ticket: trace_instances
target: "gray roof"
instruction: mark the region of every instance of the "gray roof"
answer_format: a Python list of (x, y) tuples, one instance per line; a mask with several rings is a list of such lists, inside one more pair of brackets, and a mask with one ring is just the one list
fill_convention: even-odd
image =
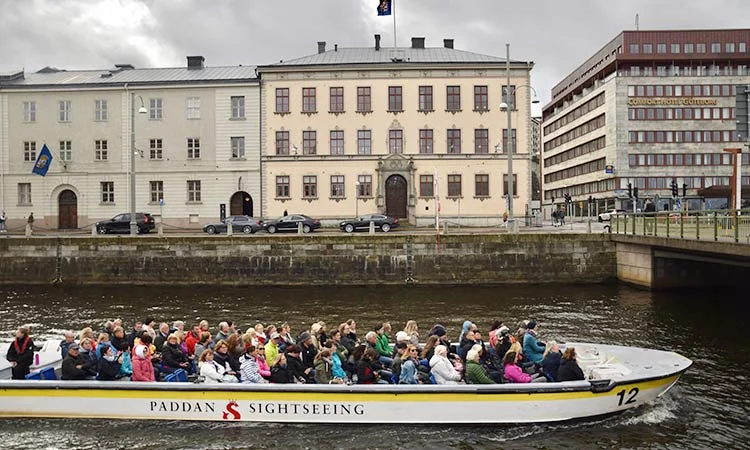
[[(364, 48), (341, 48), (285, 61), (261, 67), (266, 68), (293, 66), (340, 65), (411, 63), (424, 64), (458, 63), (485, 64), (497, 64), (506, 62), (505, 58), (497, 57), (460, 50), (440, 47), (417, 49), (409, 47), (389, 48), (382, 48), (376, 51), (374, 47)], [(514, 63), (524, 63), (526, 62), (510, 60)]]
[(21, 78), (4, 81), (0, 81), (0, 87), (55, 86), (63, 86), (96, 85), (101, 86), (130, 84), (135, 85), (174, 84), (195, 84), (215, 82), (238, 82), (257, 81), (258, 77), (255, 71), (255, 66), (228, 66), (226, 67), (206, 67), (202, 69), (172, 68), (158, 68), (111, 70), (59, 70), (51, 71), (46, 68), (41, 72), (27, 73)]

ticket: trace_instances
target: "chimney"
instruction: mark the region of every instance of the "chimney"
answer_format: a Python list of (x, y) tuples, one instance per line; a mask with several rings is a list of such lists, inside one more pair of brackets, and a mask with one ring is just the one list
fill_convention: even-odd
[(445, 39), (443, 40), (444, 44), (444, 48), (453, 49), (454, 47), (454, 39)]
[(321, 54), (326, 52), (326, 42), (324, 41), (318, 41), (318, 54)]
[(204, 68), (204, 64), (205, 58), (202, 56), (187, 56), (187, 69), (190, 70), (199, 70)]
[(375, 50), (378, 51), (380, 50), (380, 42), (381, 38), (380, 34), (376, 34), (374, 35), (375, 39)]
[(334, 51), (338, 51), (338, 44), (334, 44)]
[(415, 49), (424, 49), (425, 47), (425, 38), (423, 37), (412, 37), (412, 48)]

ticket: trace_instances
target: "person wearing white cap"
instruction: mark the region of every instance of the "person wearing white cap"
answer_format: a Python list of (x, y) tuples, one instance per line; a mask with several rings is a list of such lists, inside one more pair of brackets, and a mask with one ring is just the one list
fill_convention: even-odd
[(273, 332), (270, 336), (269, 342), (266, 343), (264, 347), (264, 352), (266, 361), (274, 361), (276, 357), (279, 353), (279, 343), (281, 340), (280, 336), (278, 332)]

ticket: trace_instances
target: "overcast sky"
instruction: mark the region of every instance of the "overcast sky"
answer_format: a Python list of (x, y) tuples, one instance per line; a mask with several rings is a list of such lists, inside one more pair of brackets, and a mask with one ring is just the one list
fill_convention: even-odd
[[(342, 46), (371, 46), (374, 33), (382, 34), (384, 46), (393, 46), (393, 23), (391, 17), (376, 17), (377, 0), (0, 0), (0, 71), (24, 68), (29, 72), (48, 66), (69, 69), (108, 68), (117, 63), (130, 63), (140, 67), (184, 66), (186, 55), (204, 55), (207, 65), (261, 65), (314, 53), (319, 40)], [(395, 0), (399, 45), (408, 46), (411, 36), (426, 36), (426, 46), (442, 46), (442, 38), (455, 38), (455, 48), (504, 57), (506, 42), (511, 43), (511, 58), (535, 61), (531, 79), (543, 103), (549, 100), (551, 87), (624, 29), (634, 29), (636, 13), (640, 18), (640, 29), (727, 28), (749, 27), (750, 0)]]

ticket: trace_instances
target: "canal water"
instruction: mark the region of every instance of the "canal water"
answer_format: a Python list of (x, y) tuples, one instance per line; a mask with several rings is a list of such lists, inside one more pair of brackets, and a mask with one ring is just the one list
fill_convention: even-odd
[(0, 287), (0, 335), (8, 341), (18, 324), (30, 324), (37, 339), (59, 335), (64, 329), (99, 328), (107, 318), (122, 318), (128, 328), (135, 319), (151, 316), (161, 321), (207, 319), (212, 325), (229, 318), (240, 324), (243, 330), (256, 323), (290, 323), (295, 331), (316, 319), (333, 325), (354, 317), (361, 335), (383, 319), (391, 322), (396, 332), (408, 319), (416, 319), (424, 332), (437, 322), (447, 325), (455, 341), (464, 319), (474, 320), (485, 333), (494, 317), (511, 324), (530, 317), (542, 322), (541, 334), (544, 339), (589, 341), (675, 350), (696, 362), (674, 388), (655, 403), (609, 418), (548, 425), (486, 426), (403, 425), (395, 426), (268, 425), (170, 422), (124, 422), (108, 420), (0, 420), (0, 449), (229, 449), (252, 448), (319, 449), (428, 448), (432, 449), (619, 448), (746, 448), (748, 435), (750, 351), (746, 310), (747, 292), (691, 291), (658, 295), (621, 286), (584, 286), (560, 285), (488, 287), (271, 288), (85, 287)]

